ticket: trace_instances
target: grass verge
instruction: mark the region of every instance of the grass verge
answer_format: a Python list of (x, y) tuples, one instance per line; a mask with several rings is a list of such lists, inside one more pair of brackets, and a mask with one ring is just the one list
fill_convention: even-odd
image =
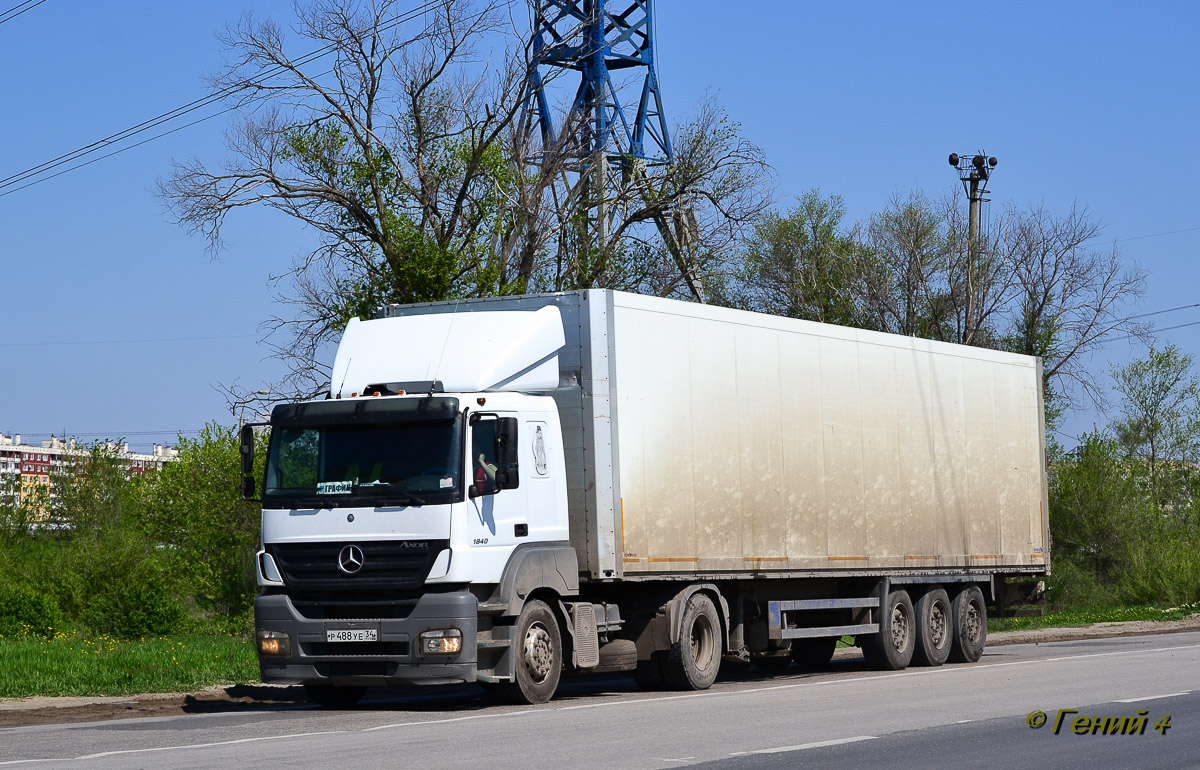
[(119, 640), (106, 636), (88, 636), (72, 631), (60, 631), (50, 640), (33, 636), (0, 638), (0, 698), (20, 698), (40, 696), (112, 696), (142, 693), (192, 691), (215, 685), (258, 681), (259, 673), (254, 646), (241, 637), (209, 635), (183, 635), (128, 641)]
[(1051, 612), (1039, 617), (999, 618), (989, 618), (988, 623), (988, 632), (1039, 629), (1037, 628), (1087, 626), (1095, 623), (1137, 621), (1160, 621), (1179, 620), (1200, 611), (1200, 602), (1169, 608), (1159, 608), (1146, 606), (1118, 608), (1075, 609)]

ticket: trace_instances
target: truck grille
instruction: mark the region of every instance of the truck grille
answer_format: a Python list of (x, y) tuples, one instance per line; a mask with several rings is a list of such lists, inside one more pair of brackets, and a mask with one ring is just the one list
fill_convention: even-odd
[(409, 653), (409, 642), (369, 642), (327, 643), (321, 642), (301, 643), (302, 654), (306, 657), (407, 657)]
[[(422, 586), (437, 555), (448, 546), (448, 540), (423, 540), (419, 541), (364, 541), (268, 544), (267, 548), (280, 570), (286, 584), (293, 590), (409, 590)], [(348, 546), (360, 548), (361, 567), (350, 575), (339, 567), (340, 559)]]

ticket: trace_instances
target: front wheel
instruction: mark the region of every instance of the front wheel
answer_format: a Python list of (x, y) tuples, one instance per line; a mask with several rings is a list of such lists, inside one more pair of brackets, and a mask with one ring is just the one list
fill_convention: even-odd
[(721, 631), (717, 611), (711, 599), (706, 594), (696, 593), (688, 600), (682, 619), (679, 640), (672, 645), (662, 660), (662, 673), (667, 684), (675, 690), (704, 690), (711, 686), (718, 672), (721, 658)]
[(516, 704), (540, 704), (550, 700), (557, 688), (563, 664), (563, 651), (559, 626), (553, 612), (548, 605), (539, 600), (530, 600), (525, 605), (518, 619), (514, 641), (515, 669), (515, 681), (498, 683), (495, 690), (503, 699)]

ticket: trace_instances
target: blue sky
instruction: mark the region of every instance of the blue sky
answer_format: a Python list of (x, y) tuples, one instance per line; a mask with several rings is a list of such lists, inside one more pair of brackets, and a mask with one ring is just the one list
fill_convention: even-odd
[[(775, 166), (780, 206), (813, 187), (844, 197), (850, 219), (866, 219), (896, 193), (944, 194), (959, 184), (945, 156), (985, 149), (1001, 160), (991, 183), (994, 206), (1042, 204), (1059, 213), (1078, 201), (1104, 222), (1104, 239), (1149, 272), (1148, 292), (1134, 313), (1200, 303), (1197, 124), (1200, 117), (1200, 4), (1192, 3), (928, 3), (690, 2), (658, 0), (658, 69), (668, 118), (680, 122), (710, 90)], [(170, 223), (152, 189), (174, 158), (221, 161), (223, 116), (29, 188), (0, 197), (0, 431), (40, 440), (50, 434), (125, 437), (140, 447), (230, 416), (216, 385), (236, 381), (252, 388), (280, 373), (258, 340), (259, 323), (280, 310), (267, 281), (309, 248), (314, 239), (291, 220), (268, 211), (237, 212), (227, 221), (226, 247), (214, 261), (202, 241)], [(0, 26), (0, 64), (5, 108), (0, 112), (0, 178), (25, 169), (200, 97), (222, 57), (212, 32), (249, 10), (289, 21), (290, 3), (241, 0), (180, 3), (121, 1), (88, 4), (49, 0)], [(1164, 332), (1161, 338), (1200, 358), (1200, 325)], [(1121, 341), (1091, 363), (1103, 372), (1144, 350)], [(1200, 321), (1200, 307), (1154, 317), (1159, 327)], [(1073, 436), (1100, 418), (1086, 409), (1068, 418), (1063, 432)]]

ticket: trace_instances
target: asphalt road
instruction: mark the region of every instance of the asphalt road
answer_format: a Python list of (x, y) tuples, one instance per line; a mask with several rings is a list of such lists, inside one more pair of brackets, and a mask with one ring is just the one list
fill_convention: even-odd
[[(980, 663), (886, 673), (867, 671), (859, 659), (839, 661), (829, 673), (764, 677), (750, 672), (726, 677), (704, 693), (642, 693), (626, 678), (582, 679), (566, 683), (557, 699), (540, 707), (499, 706), (475, 686), (375, 693), (358, 711), (331, 712), (307, 707), (0, 729), (0, 766), (105, 768), (336, 767), (340, 769), (479, 766), (491, 768), (660, 768), (692, 766), (745, 768), (790, 767), (991, 767), (1030, 764), (1055, 767), (1197, 767), (1200, 758), (1200, 632), (988, 648)], [(1147, 719), (1142, 735), (1073, 734), (1075, 719), (1098, 717), (1138, 717), (1139, 708)], [(1035, 730), (1025, 722), (1031, 711), (1046, 712), (1046, 724)], [(1170, 713), (1171, 725), (1163, 735), (1153, 724)]]

